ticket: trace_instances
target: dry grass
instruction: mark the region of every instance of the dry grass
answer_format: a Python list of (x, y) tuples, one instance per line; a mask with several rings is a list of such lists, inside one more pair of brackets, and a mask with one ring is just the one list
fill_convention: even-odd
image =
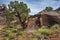
[(0, 25), (0, 30), (6, 27), (6, 25)]

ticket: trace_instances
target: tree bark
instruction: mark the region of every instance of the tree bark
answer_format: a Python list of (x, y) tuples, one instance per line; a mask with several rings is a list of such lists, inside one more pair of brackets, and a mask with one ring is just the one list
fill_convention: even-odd
[(20, 12), (17, 12), (17, 16), (20, 22), (19, 21), (20, 25), (22, 23), (20, 14), (18, 13)]

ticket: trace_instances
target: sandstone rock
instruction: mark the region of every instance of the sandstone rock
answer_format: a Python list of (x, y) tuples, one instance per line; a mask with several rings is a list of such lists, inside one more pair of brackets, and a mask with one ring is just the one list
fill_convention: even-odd
[(6, 14), (5, 6), (1, 5), (0, 6), (0, 23), (1, 25), (6, 23), (6, 18), (5, 14)]

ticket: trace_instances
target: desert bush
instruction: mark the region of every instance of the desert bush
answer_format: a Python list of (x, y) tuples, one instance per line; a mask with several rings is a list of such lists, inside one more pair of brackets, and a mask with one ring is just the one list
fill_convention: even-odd
[(27, 38), (27, 40), (39, 40), (37, 38), (31, 37), (32, 38)]
[(13, 30), (5, 30), (5, 37), (9, 39), (11, 39), (15, 37), (16, 36), (13, 32)]
[(5, 40), (9, 40), (15, 38), (19, 31), (22, 35), (22, 33), (20, 31), (22, 30), (18, 30), (22, 28), (21, 27), (20, 25), (10, 24), (9, 26), (1, 30), (3, 30), (2, 33), (4, 30), (4, 34), (2, 35), (5, 35)]
[(9, 38), (7, 37), (5, 37), (4, 40), (9, 40)]
[(52, 29), (56, 29), (60, 28), (60, 25), (59, 24), (55, 24), (50, 28)]
[(17, 36), (22, 36), (26, 34), (26, 31), (21, 31), (17, 33)]
[(43, 35), (48, 34), (52, 33), (52, 30), (50, 29), (46, 29), (40, 28), (39, 30), (38, 28), (38, 33), (45, 34)]

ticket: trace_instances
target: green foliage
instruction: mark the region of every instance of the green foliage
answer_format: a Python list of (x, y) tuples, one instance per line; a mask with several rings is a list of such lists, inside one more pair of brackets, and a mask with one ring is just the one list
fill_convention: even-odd
[(7, 37), (5, 37), (4, 40), (9, 40), (9, 38)]
[(8, 9), (6, 11), (6, 15), (7, 21), (11, 20), (10, 21), (14, 19), (15, 18), (15, 14), (11, 11)]
[(17, 36), (24, 36), (26, 33), (26, 31), (21, 31), (17, 33)]
[[(23, 2), (13, 1), (12, 0), (8, 6), (7, 10), (6, 11), (6, 16), (8, 23), (9, 26), (11, 22), (11, 21), (15, 19), (17, 17), (19, 20), (20, 24), (23, 28), (27, 25), (25, 25), (26, 23), (25, 22), (28, 18), (29, 16), (30, 8), (28, 8), (27, 4), (26, 4)], [(8, 8), (9, 8), (9, 9), (8, 10)], [(18, 28), (18, 27), (17, 26), (17, 28)]]
[(30, 10), (25, 3), (16, 1), (13, 2), (12, 0), (9, 5), (8, 5), (10, 10), (14, 12), (15, 12), (15, 15), (16, 13), (19, 18), (18, 13), (20, 16), (21, 22), (22, 20), (25, 21), (28, 16), (28, 14), (30, 11)]
[(11, 25), (7, 27), (3, 29), (2, 29), (1, 33), (3, 33), (4, 30), (4, 34), (3, 35), (5, 36), (5, 40), (10, 40), (15, 38), (16, 37), (18, 36), (16, 35), (20, 33), (22, 35), (17, 35), (20, 36), (25, 35), (23, 33), (25, 32), (20, 30), (21, 28), (21, 26), (20, 25), (10, 24)]
[(56, 24), (52, 25), (51, 29), (56, 29), (60, 28), (60, 24)]
[(20, 25), (16, 25), (15, 28), (18, 29), (22, 30), (22, 26)]
[(36, 38), (30, 37), (32, 38), (27, 38), (27, 40), (39, 40)]
[(8, 29), (6, 30), (5, 31), (5, 35), (6, 39), (5, 37), (6, 40), (11, 39), (12, 39), (17, 36), (13, 33), (13, 30)]
[(50, 29), (44, 29), (40, 28), (39, 30), (38, 28), (38, 33), (44, 34), (48, 34), (52, 33), (52, 30)]
[(46, 7), (45, 10), (48, 11), (52, 11), (54, 9), (51, 7)]

